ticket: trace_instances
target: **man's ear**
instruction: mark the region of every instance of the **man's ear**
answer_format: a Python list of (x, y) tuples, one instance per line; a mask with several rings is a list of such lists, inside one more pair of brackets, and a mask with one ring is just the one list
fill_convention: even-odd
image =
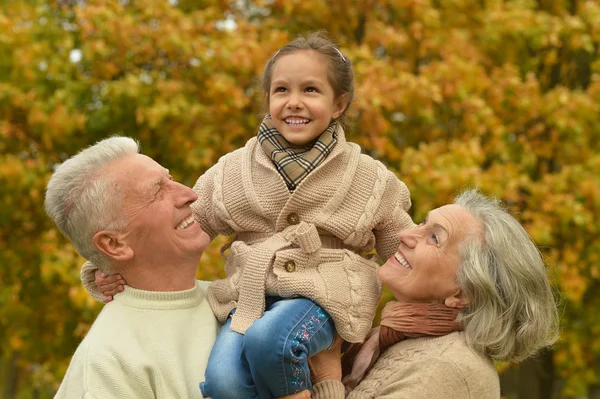
[(455, 292), (455, 293), (444, 300), (444, 304), (448, 307), (452, 308), (461, 309), (465, 307), (469, 304), (469, 300), (460, 289)]
[(345, 93), (341, 95), (335, 100), (333, 117), (334, 119), (339, 117), (343, 113), (347, 106), (348, 105), (349, 97), (348, 93)]
[(126, 241), (121, 233), (114, 231), (100, 231), (94, 235), (93, 240), (94, 245), (98, 250), (111, 259), (118, 261), (125, 261), (129, 260), (133, 257), (134, 253), (128, 242)]

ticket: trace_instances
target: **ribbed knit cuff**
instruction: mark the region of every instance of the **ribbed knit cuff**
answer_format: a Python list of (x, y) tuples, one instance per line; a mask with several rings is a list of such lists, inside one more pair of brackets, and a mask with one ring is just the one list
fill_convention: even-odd
[(326, 380), (313, 385), (312, 394), (312, 399), (343, 399), (345, 396), (345, 387), (340, 381), (336, 380)]
[(98, 268), (90, 262), (86, 261), (82, 267), (80, 273), (80, 277), (84, 287), (91, 296), (96, 300), (103, 303), (103, 295), (98, 289), (95, 282), (95, 273)]

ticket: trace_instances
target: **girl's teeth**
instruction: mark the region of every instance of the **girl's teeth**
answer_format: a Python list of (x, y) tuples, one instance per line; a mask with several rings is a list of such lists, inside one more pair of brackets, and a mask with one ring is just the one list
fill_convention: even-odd
[(309, 120), (307, 119), (286, 119), (285, 121), (288, 125), (297, 126), (309, 123)]
[(403, 266), (408, 269), (412, 269), (412, 268), (408, 262), (406, 260), (400, 253), (396, 252), (395, 255), (394, 254), (396, 260)]

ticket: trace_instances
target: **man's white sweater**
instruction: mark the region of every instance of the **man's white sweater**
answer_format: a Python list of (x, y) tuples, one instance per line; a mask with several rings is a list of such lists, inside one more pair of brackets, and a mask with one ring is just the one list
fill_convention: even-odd
[(175, 292), (153, 292), (134, 289), (126, 286), (123, 292), (115, 296), (113, 301), (106, 305), (93, 324), (89, 332), (75, 352), (56, 398), (201, 398), (198, 382), (204, 381), (204, 374), (209, 355), (217, 335), (219, 326), (205, 298), (206, 283), (198, 282), (193, 289)]

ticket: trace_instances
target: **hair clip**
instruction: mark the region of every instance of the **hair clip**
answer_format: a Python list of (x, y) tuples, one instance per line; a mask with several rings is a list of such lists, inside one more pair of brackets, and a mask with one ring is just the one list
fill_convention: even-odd
[(335, 47), (333, 47), (338, 53), (344, 62), (346, 62), (346, 58), (343, 55), (340, 50)]
[(279, 53), (281, 49), (280, 49), (278, 50), (277, 51), (271, 58), (271, 61), (274, 60)]

